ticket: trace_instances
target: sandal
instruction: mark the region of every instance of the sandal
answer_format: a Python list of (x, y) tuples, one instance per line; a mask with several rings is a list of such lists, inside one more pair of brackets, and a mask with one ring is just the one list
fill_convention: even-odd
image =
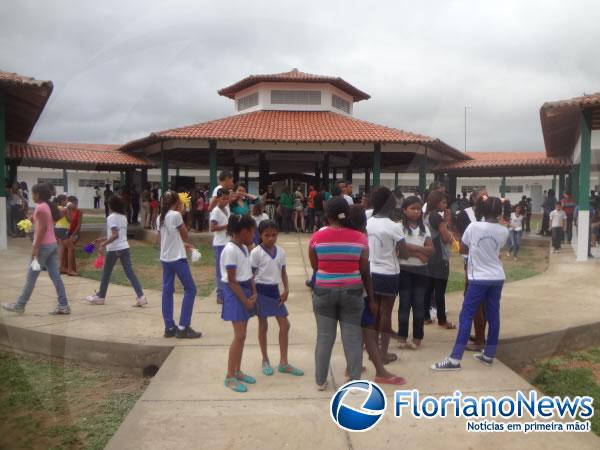
[(429, 325), (433, 324), (433, 320), (431, 319), (426, 319), (424, 322), (425, 325)]
[(263, 361), (262, 366), (262, 371), (265, 376), (272, 376), (274, 372), (271, 366), (269, 361)]
[(404, 349), (408, 348), (409, 344), (407, 340), (403, 338), (403, 340), (400, 340), (398, 343), (398, 348), (400, 349)]
[(397, 376), (383, 377), (379, 377), (375, 376), (374, 382), (381, 384), (399, 385), (403, 385), (407, 382), (404, 378)]
[(451, 330), (456, 329), (456, 325), (451, 323), (452, 322), (447, 322), (440, 324), (438, 322), (438, 326), (443, 328), (447, 330)]
[(324, 383), (320, 385), (318, 383), (316, 386), (317, 390), (320, 391), (325, 391), (328, 387), (328, 381), (325, 381)]
[(397, 361), (398, 358), (396, 354), (392, 353), (388, 353), (382, 357), (383, 363), (384, 365), (393, 362)]
[(224, 381), (224, 385), (232, 390), (236, 392), (242, 393), (247, 392), (247, 387), (243, 384), (237, 379), (237, 378), (234, 377), (230, 378), (226, 378)]
[(294, 376), (303, 376), (304, 372), (300, 369), (296, 368), (289, 364), (279, 364), (278, 367), (278, 372), (286, 374), (290, 374)]
[(257, 383), (255, 378), (240, 371), (239, 371), (235, 373), (235, 378), (240, 381), (249, 384), (253, 384)]

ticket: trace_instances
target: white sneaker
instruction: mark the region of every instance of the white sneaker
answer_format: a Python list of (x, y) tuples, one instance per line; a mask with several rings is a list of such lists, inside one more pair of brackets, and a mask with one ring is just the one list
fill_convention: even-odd
[(326, 380), (323, 384), (319, 385), (316, 386), (318, 391), (325, 391), (328, 387), (328, 383)]
[(148, 304), (148, 302), (146, 297), (144, 294), (144, 296), (136, 298), (136, 304), (133, 306), (137, 307), (141, 307)]
[(86, 296), (86, 301), (91, 305), (104, 305), (105, 303), (105, 298), (102, 298), (97, 295), (92, 295), (87, 297)]

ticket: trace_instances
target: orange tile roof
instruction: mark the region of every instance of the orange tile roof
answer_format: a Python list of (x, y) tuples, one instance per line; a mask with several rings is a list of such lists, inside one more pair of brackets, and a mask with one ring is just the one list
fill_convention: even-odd
[(541, 109), (551, 109), (569, 107), (579, 107), (583, 109), (590, 107), (600, 106), (600, 92), (597, 93), (589, 94), (564, 100), (554, 101), (544, 103)]
[(29, 138), (53, 90), (53, 85), (52, 81), (37, 80), (33, 78), (5, 71), (0, 71), (0, 91), (4, 94), (6, 121), (6, 139), (9, 141), (15, 141), (26, 142)]
[(462, 174), (473, 176), (490, 176), (493, 172), (497, 172), (498, 176), (506, 175), (507, 176), (513, 175), (565, 173), (571, 168), (571, 162), (569, 158), (553, 157), (547, 157), (545, 152), (470, 152), (466, 154), (472, 159), (461, 161), (455, 161), (438, 165), (433, 171), (437, 173)]
[(57, 168), (112, 170), (131, 168), (143, 168), (154, 167), (151, 163), (141, 158), (126, 153), (120, 150), (118, 145), (100, 144), (64, 143), (56, 142), (35, 142), (27, 143), (7, 142), (7, 161), (16, 162), (20, 165), (40, 167)]
[(328, 83), (333, 85), (352, 96), (355, 102), (369, 99), (370, 95), (360, 90), (346, 81), (339, 77), (319, 75), (302, 72), (295, 68), (290, 71), (281, 73), (251, 75), (229, 86), (219, 90), (218, 94), (233, 99), (237, 92), (261, 82), (292, 82), (315, 83)]

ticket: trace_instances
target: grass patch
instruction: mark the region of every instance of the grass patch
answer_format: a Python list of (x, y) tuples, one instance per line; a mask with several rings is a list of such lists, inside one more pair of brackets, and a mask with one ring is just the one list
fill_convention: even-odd
[(24, 355), (17, 355), (0, 351), (0, 449), (18, 448), (29, 449), (45, 448), (52, 449), (103, 449), (126, 415), (145, 389), (147, 381), (128, 374), (81, 367), (73, 363)]
[(106, 222), (106, 217), (103, 215), (95, 215), (85, 214), (84, 212), (83, 219), (83, 224), (105, 224)]
[[(594, 400), (593, 404), (597, 406), (600, 402), (600, 346), (582, 351), (572, 352), (546, 359), (537, 363), (532, 367), (525, 368), (522, 372), (529, 380), (533, 384), (545, 394), (551, 396), (569, 397), (580, 396), (591, 396)], [(600, 415), (596, 411), (590, 421), (592, 430), (596, 435), (600, 436)]]
[[(144, 242), (130, 241), (130, 249), (133, 268), (143, 288), (162, 291), (162, 268), (160, 262), (160, 253), (158, 247)], [(214, 254), (211, 246), (203, 242), (197, 242), (196, 244), (202, 254), (201, 262), (190, 264), (191, 271), (198, 289), (198, 295), (203, 296), (209, 295), (215, 287), (214, 263)], [(98, 254), (88, 255), (82, 249), (78, 248), (77, 256), (79, 273), (84, 277), (99, 281), (103, 272), (93, 267), (93, 262)], [(117, 262), (110, 282), (120, 285), (129, 286), (130, 284), (119, 262)], [(176, 292), (182, 293), (183, 289), (180, 283), (176, 280)]]

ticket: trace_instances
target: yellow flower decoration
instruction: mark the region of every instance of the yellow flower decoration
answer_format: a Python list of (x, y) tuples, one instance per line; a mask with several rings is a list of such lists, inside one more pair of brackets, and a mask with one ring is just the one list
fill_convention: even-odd
[(191, 205), (191, 196), (188, 194), (184, 192), (181, 192), (177, 195), (179, 195), (179, 199), (186, 209), (190, 209)]
[(30, 233), (33, 227), (32, 221), (28, 219), (24, 219), (20, 221), (17, 224), (18, 229), (26, 233)]

